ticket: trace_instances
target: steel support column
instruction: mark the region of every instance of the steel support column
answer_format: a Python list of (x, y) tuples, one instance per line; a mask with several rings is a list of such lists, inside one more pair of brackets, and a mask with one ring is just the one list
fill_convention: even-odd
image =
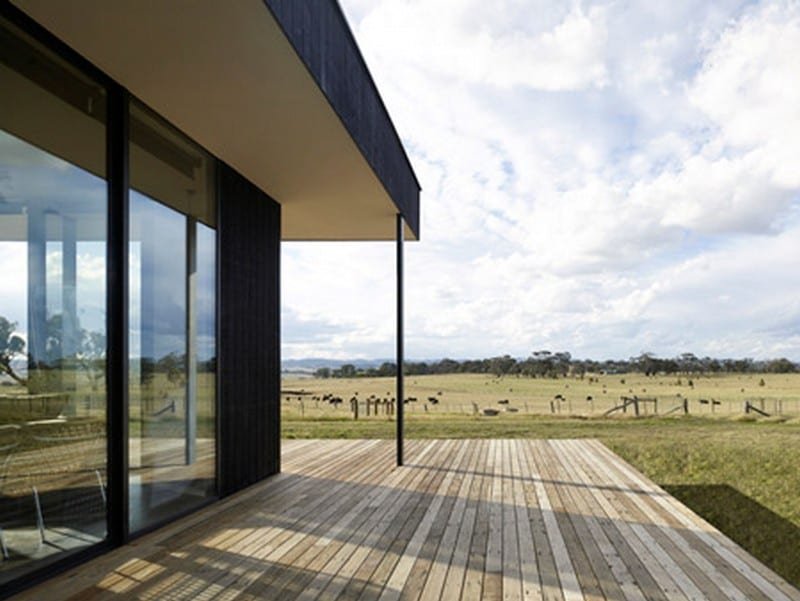
[(398, 214), (396, 222), (396, 260), (397, 292), (397, 346), (396, 351), (397, 357), (396, 361), (397, 365), (396, 375), (397, 385), (397, 392), (396, 396), (397, 404), (396, 422), (397, 426), (397, 465), (402, 466), (404, 462), (404, 380), (403, 370), (404, 358), (404, 333), (403, 310), (403, 259), (404, 221), (402, 215)]

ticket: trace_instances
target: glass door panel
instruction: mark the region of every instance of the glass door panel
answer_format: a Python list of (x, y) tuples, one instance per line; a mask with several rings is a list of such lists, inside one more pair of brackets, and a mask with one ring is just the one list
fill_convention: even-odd
[(105, 90), (66, 65), (10, 25), (0, 20), (0, 287), (0, 585), (62, 557), (102, 541), (106, 536), (107, 517), (106, 494), (106, 249), (107, 185), (105, 179)]
[(131, 104), (129, 291), (129, 370), (129, 525), (132, 532), (155, 525), (192, 508), (215, 494), (216, 382), (215, 320), (216, 302), (215, 281), (215, 233), (213, 229), (213, 161), (209, 156), (138, 103)]

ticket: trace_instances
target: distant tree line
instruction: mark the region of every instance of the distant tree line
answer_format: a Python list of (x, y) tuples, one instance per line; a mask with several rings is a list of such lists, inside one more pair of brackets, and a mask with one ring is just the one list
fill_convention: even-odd
[[(405, 375), (472, 373), (492, 374), (497, 377), (510, 375), (537, 378), (582, 377), (587, 374), (641, 373), (649, 376), (679, 374), (698, 375), (725, 373), (793, 373), (798, 371), (798, 365), (787, 358), (765, 360), (741, 359), (720, 359), (708, 357), (698, 357), (692, 353), (683, 353), (673, 358), (660, 358), (652, 353), (645, 353), (627, 360), (608, 360), (574, 359), (569, 352), (552, 352), (544, 350), (534, 352), (527, 358), (519, 359), (506, 355), (483, 359), (459, 361), (447, 358), (429, 362), (404, 362)], [(321, 367), (314, 372), (317, 378), (342, 378), (395, 376), (397, 371), (396, 363), (385, 362), (377, 367), (359, 368), (352, 364), (344, 364), (337, 368)]]

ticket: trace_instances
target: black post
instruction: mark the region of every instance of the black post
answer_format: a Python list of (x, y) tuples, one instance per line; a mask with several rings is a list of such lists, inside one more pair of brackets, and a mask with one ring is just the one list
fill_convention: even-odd
[(128, 93), (119, 86), (113, 85), (108, 88), (107, 165), (108, 203), (107, 258), (108, 269), (107, 292), (107, 388), (108, 504), (108, 530), (110, 542), (115, 545), (125, 542), (128, 537), (128, 315), (128, 254), (129, 232), (128, 159)]
[(397, 279), (397, 368), (396, 374), (397, 382), (397, 465), (402, 467), (404, 460), (403, 456), (404, 444), (404, 382), (403, 378), (404, 348), (403, 340), (404, 336), (403, 313), (403, 257), (404, 223), (403, 216), (398, 213), (396, 223)]

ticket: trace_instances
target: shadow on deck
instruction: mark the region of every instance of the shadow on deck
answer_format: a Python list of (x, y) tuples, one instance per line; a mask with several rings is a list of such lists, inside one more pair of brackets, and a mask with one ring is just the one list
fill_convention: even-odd
[[(633, 470), (596, 441), (471, 440), (409, 441), (407, 454), (410, 466), (393, 468), (393, 441), (306, 441), (285, 446), (284, 473), (134, 542), (21, 596), (26, 599), (115, 599), (121, 597), (176, 600), (218, 596), (237, 600), (315, 598), (366, 599), (508, 599), (543, 598), (566, 601), (593, 598), (610, 600), (716, 598), (800, 600), (800, 593)], [(730, 502), (717, 494), (719, 504)]]
[[(729, 485), (700, 484), (696, 485), (665, 485), (661, 487), (705, 519), (770, 568), (797, 587), (800, 587), (800, 528)], [(778, 553), (778, 550), (797, 549), (795, 554)]]

